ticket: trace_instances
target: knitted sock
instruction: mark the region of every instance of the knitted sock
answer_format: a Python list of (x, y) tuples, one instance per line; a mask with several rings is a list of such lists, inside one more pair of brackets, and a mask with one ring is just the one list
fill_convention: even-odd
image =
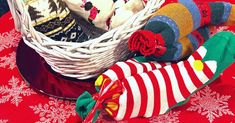
[(77, 15), (81, 16), (92, 24), (96, 27), (100, 28), (101, 29), (108, 30), (109, 26), (110, 25), (106, 23), (112, 15), (112, 14), (114, 11), (114, 4), (113, 0), (98, 0), (100, 1), (94, 0), (64, 0), (64, 1), (68, 6), (70, 10), (71, 10)]
[[(140, 53), (146, 56), (153, 54), (152, 56), (146, 58), (150, 60), (161, 61), (176, 61), (186, 57), (190, 55), (200, 46), (207, 40), (209, 39), (209, 30), (207, 26), (204, 26), (194, 31), (188, 35), (183, 37), (179, 39), (179, 41), (173, 43), (171, 42), (165, 42), (164, 40), (168, 38), (169, 39), (173, 37), (169, 33), (168, 35), (169, 28), (165, 28), (163, 31), (159, 30), (162, 35), (163, 33), (164, 37), (161, 35), (158, 34), (160, 33), (155, 34), (150, 31), (146, 30), (141, 30), (134, 33), (130, 38), (128, 43), (129, 47), (130, 50), (135, 51), (140, 51)], [(152, 37), (156, 37), (153, 41)], [(157, 25), (161, 25), (160, 23)], [(156, 24), (156, 28), (157, 30), (157, 26)], [(163, 51), (164, 49), (165, 47), (165, 51)], [(159, 42), (164, 42), (162, 43)]]
[[(186, 53), (182, 53), (182, 49), (187, 50), (191, 48), (186, 43), (178, 42), (183, 38), (189, 34), (193, 31), (205, 25), (211, 24), (215, 25), (225, 23), (223, 22), (228, 22), (231, 24), (235, 22), (234, 15), (234, 8), (232, 4), (224, 2), (206, 2), (196, 3), (191, 0), (179, 0), (180, 3), (175, 3), (169, 4), (163, 7), (153, 14), (152, 18), (149, 20), (144, 29), (149, 31), (147, 34), (143, 31), (138, 31), (132, 35), (129, 41), (129, 49), (133, 51), (139, 51), (142, 55), (147, 56), (152, 60), (163, 61), (176, 61), (182, 59)], [(133, 43), (130, 42), (137, 42), (140, 46), (136, 48), (131, 48)], [(141, 39), (149, 39), (141, 42), (139, 37), (144, 37)], [(181, 48), (185, 45), (189, 47)], [(143, 46), (144, 48), (138, 48)], [(150, 43), (148, 42), (153, 41)], [(145, 49), (147, 50), (141, 50)]]
[(76, 21), (65, 3), (61, 0), (47, 0), (49, 1), (41, 0), (25, 0), (25, 4), (31, 18), (32, 22), (32, 24), (36, 30), (57, 41), (76, 42), (83, 42), (88, 40), (89, 36), (83, 32), (83, 30), (80, 25)]
[(140, 11), (145, 7), (145, 3), (144, 0), (117, 0), (114, 5), (115, 9), (115, 11), (113, 15), (111, 17), (110, 25), (110, 29), (116, 28), (117, 27), (123, 24), (130, 18), (135, 14)]
[[(176, 64), (171, 64), (159, 69), (146, 72), (132, 76), (127, 77), (121, 80), (114, 81), (109, 84), (104, 84), (103, 82), (100, 92), (92, 96), (87, 93), (82, 94), (77, 101), (77, 107), (76, 109), (79, 115), (87, 116), (85, 120), (87, 122), (92, 121), (97, 111), (98, 110), (105, 109), (109, 115), (113, 117), (117, 120), (122, 120), (137, 117), (149, 117), (158, 115), (164, 113), (170, 109), (176, 106), (182, 105), (188, 98), (191, 94), (195, 92), (199, 89), (208, 84), (214, 80), (230, 65), (235, 61), (235, 35), (229, 32), (222, 32), (217, 34), (210, 39), (187, 59)], [(93, 108), (90, 112), (90, 110), (93, 106)]]
[(145, 5), (144, 1), (140, 0), (64, 0), (68, 6), (70, 10), (71, 10), (78, 15), (82, 16), (85, 19), (96, 26), (97, 27), (106, 30), (110, 30), (117, 27), (121, 25), (130, 18), (134, 14), (143, 9)]

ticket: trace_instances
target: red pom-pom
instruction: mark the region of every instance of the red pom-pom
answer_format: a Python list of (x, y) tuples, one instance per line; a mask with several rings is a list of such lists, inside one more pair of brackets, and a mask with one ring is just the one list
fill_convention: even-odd
[(139, 51), (142, 55), (147, 56), (152, 55), (159, 56), (163, 55), (166, 51), (165, 43), (163, 37), (159, 34), (154, 34), (153, 32), (146, 30), (139, 30), (132, 34), (128, 42), (128, 46), (131, 51)]
[(128, 44), (129, 49), (132, 51), (138, 51), (143, 42), (144, 38), (144, 37), (141, 30), (134, 32), (129, 39)]

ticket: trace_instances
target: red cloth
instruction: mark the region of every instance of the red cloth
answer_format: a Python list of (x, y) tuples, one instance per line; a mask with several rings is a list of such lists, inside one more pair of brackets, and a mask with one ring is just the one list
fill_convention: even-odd
[(128, 41), (128, 46), (131, 51), (138, 51), (145, 56), (150, 56), (148, 55), (154, 54), (156, 56), (160, 56), (164, 54), (166, 52), (167, 48), (165, 46), (165, 42), (161, 34), (156, 34), (148, 30), (139, 30), (135, 32), (131, 35), (131, 36)]
[[(15, 31), (13, 21), (9, 12), (0, 18), (0, 89), (0, 123), (23, 123), (46, 122), (67, 123), (82, 122), (75, 112), (75, 102), (71, 101), (66, 101), (57, 99), (43, 95), (43, 94), (34, 92), (24, 81), (21, 77), (15, 65), (15, 51), (17, 47), (17, 43), (20, 39), (20, 35)], [(177, 122), (184, 123), (198, 123), (196, 122), (205, 123), (211, 122), (216, 123), (230, 123), (235, 122), (235, 64), (233, 64), (215, 81), (211, 84), (193, 95), (189, 101), (183, 106), (175, 108), (167, 114), (146, 119), (142, 118), (134, 119), (129, 120), (128, 122), (132, 123), (143, 123), (147, 122), (162, 123), (173, 123)], [(98, 117), (98, 122), (111, 122), (111, 120), (103, 113)], [(227, 29), (227, 27), (219, 27), (213, 28), (215, 32), (219, 30)], [(231, 27), (227, 30), (235, 30), (235, 27)]]

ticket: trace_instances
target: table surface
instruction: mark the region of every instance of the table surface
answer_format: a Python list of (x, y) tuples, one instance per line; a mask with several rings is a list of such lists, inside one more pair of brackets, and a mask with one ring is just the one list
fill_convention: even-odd
[[(81, 120), (75, 112), (75, 102), (71, 101), (62, 100), (47, 96), (40, 93), (37, 93), (24, 82), (18, 71), (15, 62), (16, 50), (18, 43), (21, 39), (21, 35), (15, 29), (11, 15), (9, 12), (0, 17), (0, 123), (31, 123), (35, 122), (40, 123), (68, 123), (81, 122)], [(183, 123), (195, 123), (199, 121), (205, 123), (211, 122), (216, 123), (235, 123), (235, 64), (234, 64), (224, 71), (219, 78), (193, 95), (192, 95), (190, 100), (184, 105), (176, 108), (166, 114), (149, 118), (143, 118), (133, 119), (126, 121), (121, 122), (128, 122), (143, 123), (148, 122), (153, 123), (174, 123), (178, 122)], [(235, 27), (229, 27), (224, 26), (220, 27), (216, 27), (212, 29), (212, 33), (214, 33), (223, 30), (227, 30), (234, 31)], [(116, 123), (108, 118), (104, 112), (98, 117), (98, 122), (109, 122)]]

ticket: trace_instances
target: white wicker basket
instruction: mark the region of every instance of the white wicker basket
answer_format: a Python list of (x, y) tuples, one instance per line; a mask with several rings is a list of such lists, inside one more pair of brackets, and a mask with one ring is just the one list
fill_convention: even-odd
[(53, 40), (41, 33), (36, 31), (32, 26), (30, 17), (28, 12), (25, 8), (23, 0), (8, 0), (11, 12), (14, 19), (15, 23), (17, 29), (22, 32), (23, 37), (24, 41), (29, 47), (33, 48), (36, 52), (40, 54), (51, 67), (55, 71), (65, 76), (71, 77), (79, 79), (87, 79), (98, 76), (100, 74), (109, 67), (118, 61), (121, 61), (127, 59), (131, 52), (128, 49), (127, 45), (127, 41), (131, 34), (137, 30), (143, 27), (149, 17), (163, 4), (165, 0), (149, 0), (145, 8), (136, 14), (132, 17), (125, 23), (117, 28), (111, 30), (99, 37), (82, 43), (78, 43), (57, 41)]

